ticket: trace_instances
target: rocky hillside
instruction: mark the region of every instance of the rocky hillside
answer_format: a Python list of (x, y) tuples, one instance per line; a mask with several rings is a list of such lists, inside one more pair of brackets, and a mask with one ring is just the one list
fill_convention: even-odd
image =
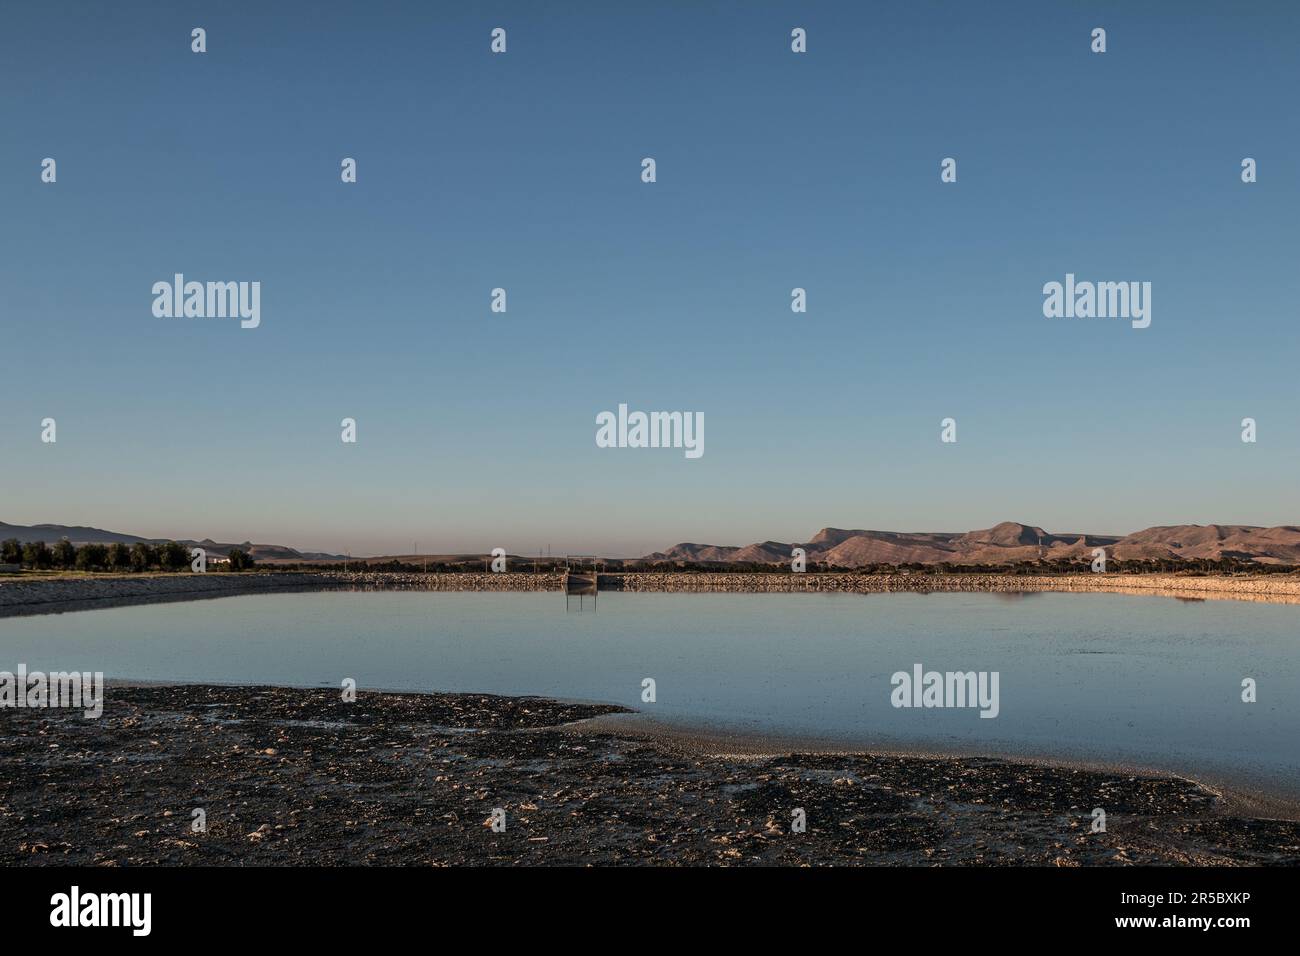
[(806, 542), (764, 542), (743, 547), (683, 543), (646, 557), (659, 561), (787, 563), (793, 547), (803, 547), (811, 560), (849, 567), (877, 564), (1011, 564), (1021, 561), (1090, 559), (1093, 549), (1101, 547), (1116, 559), (1218, 560), (1228, 558), (1265, 564), (1300, 565), (1300, 526), (1282, 526), (1270, 528), (1235, 525), (1186, 525), (1149, 528), (1126, 536), (1049, 532), (1039, 527), (1005, 521), (991, 528), (961, 533), (916, 533), (824, 528)]

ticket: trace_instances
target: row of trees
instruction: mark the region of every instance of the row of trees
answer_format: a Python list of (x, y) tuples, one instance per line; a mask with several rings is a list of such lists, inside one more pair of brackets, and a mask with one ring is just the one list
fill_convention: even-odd
[[(90, 543), (78, 547), (64, 539), (50, 547), (44, 542), (21, 542), (13, 538), (0, 542), (0, 563), (13, 564), (36, 570), (56, 569), (90, 571), (183, 571), (191, 567), (190, 548), (173, 540), (156, 545), (140, 542), (130, 545), (115, 543), (107, 545)], [(229, 564), (221, 567), (236, 571), (248, 570), (254, 566), (254, 558), (235, 548), (229, 555)]]

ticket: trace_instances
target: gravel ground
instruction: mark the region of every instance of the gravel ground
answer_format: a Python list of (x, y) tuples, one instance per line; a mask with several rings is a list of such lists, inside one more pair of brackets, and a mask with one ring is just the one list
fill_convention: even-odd
[[(635, 731), (610, 730), (611, 720), (573, 723), (623, 708), (479, 695), (361, 693), (350, 705), (330, 690), (182, 685), (110, 687), (102, 719), (90, 720), (71, 710), (0, 710), (0, 861), (8, 865), (595, 864), (712, 864), (1043, 865), (1300, 863), (1300, 823), (1235, 814), (1218, 795), (1187, 780), (983, 759), (834, 754), (726, 758), (692, 751)], [(1107, 833), (1090, 833), (1093, 807), (1106, 809)], [(790, 832), (795, 808), (806, 813), (807, 832)], [(507, 813), (504, 833), (489, 827), (494, 807)], [(206, 811), (206, 832), (192, 832), (194, 809)]]

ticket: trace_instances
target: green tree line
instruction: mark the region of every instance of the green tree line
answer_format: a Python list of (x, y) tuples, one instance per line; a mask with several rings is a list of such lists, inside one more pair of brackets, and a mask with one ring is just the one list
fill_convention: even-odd
[[(133, 544), (115, 543), (107, 545), (90, 543), (77, 547), (67, 540), (62, 540), (50, 546), (43, 542), (22, 542), (12, 538), (0, 542), (0, 563), (20, 565), (25, 568), (40, 570), (60, 569), (65, 570), (125, 572), (180, 571), (188, 569), (191, 563), (190, 548), (172, 540), (156, 545), (141, 542)], [(240, 571), (252, 569), (256, 561), (240, 549), (231, 549), (228, 564), (219, 565), (223, 570)]]

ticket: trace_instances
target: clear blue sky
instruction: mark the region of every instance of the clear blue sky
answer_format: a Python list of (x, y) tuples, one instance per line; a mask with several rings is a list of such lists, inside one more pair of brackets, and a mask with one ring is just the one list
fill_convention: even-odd
[[(1300, 6), (1293, 3), (906, 3), (6, 3), (0, 13), (0, 521), (84, 523), (141, 534), (271, 542), (358, 554), (420, 549), (640, 553), (681, 541), (803, 540), (824, 526), (961, 531), (1016, 519), (1058, 531), (1125, 532), (1158, 523), (1300, 523), (1300, 328), (1296, 224), (1300, 219)], [(1083, 279), (1152, 281), (1153, 324), (1044, 318), (1041, 287), (1070, 271)], [(191, 279), (261, 281), (262, 325), (153, 317), (151, 286), (178, 271)], [(596, 448), (595, 414), (623, 402), (635, 409), (703, 412), (706, 453)], [(358, 159), (359, 183), (340, 183), (341, 157)], [(508, 54), (488, 52), (494, 26), (508, 29)], [(809, 53), (789, 52), (793, 26), (808, 29)], [(789, 311), (792, 287), (808, 289), (808, 314)], [(58, 444), (40, 443), (40, 419), (58, 420)], [(1239, 441), (1244, 416), (1259, 420), (1258, 444)], [(939, 162), (957, 158), (958, 183), (939, 183)], [(488, 311), (494, 286), (508, 289), (509, 312)], [(358, 444), (339, 441), (342, 417), (358, 420)], [(958, 443), (940, 444), (939, 421), (957, 419)], [(1239, 181), (1244, 156), (1258, 159), (1259, 183)], [(1094, 26), (1108, 29), (1108, 53), (1089, 52)], [(207, 28), (208, 53), (190, 52), (192, 27)], [(658, 183), (639, 181), (643, 156), (657, 159)], [(58, 183), (40, 183), (40, 161), (57, 159)]]

